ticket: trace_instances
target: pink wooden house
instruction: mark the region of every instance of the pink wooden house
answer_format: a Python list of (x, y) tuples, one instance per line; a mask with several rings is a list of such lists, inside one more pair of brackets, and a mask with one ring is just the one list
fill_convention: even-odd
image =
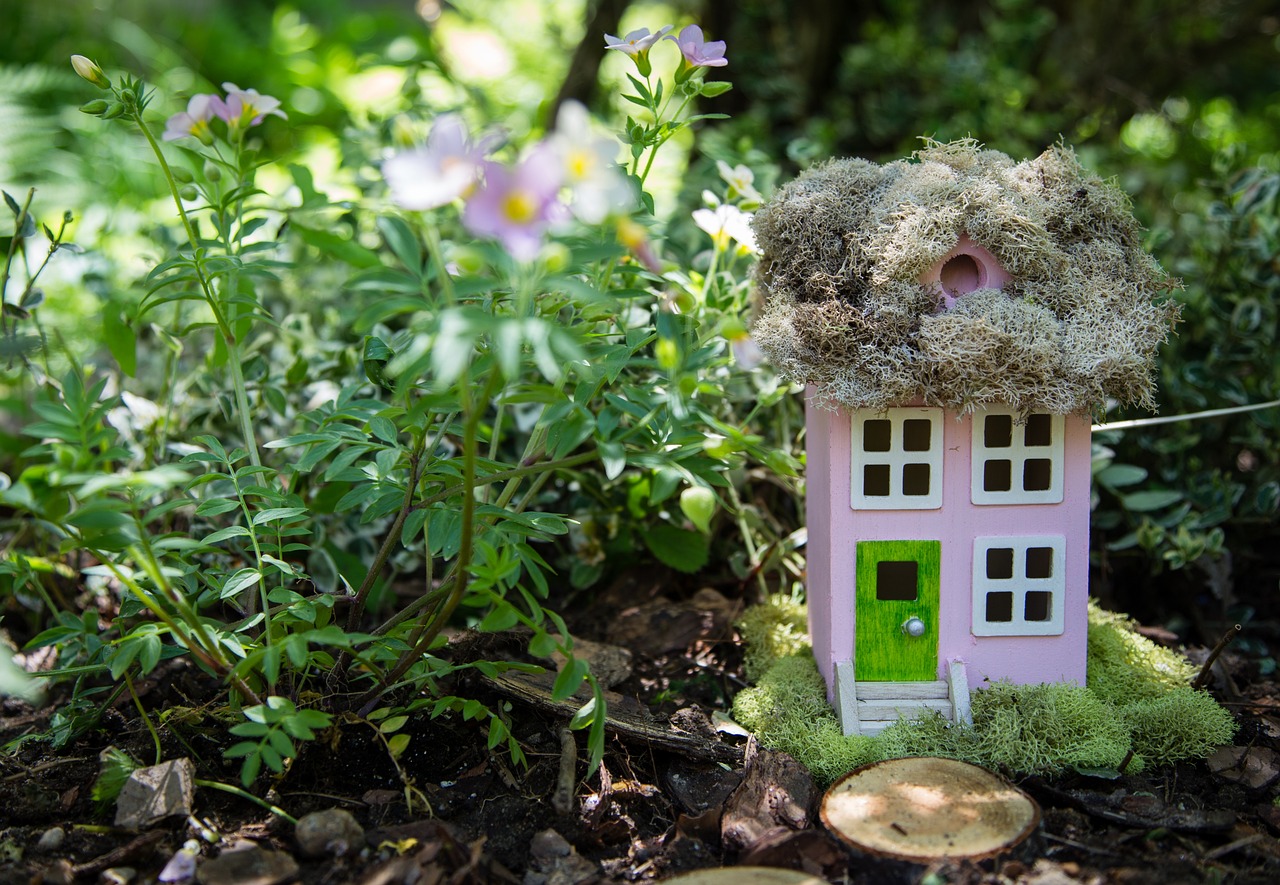
[[(970, 690), (995, 680), (1084, 683), (1086, 676), (1091, 409), (1105, 396), (1149, 405), (1154, 351), (1177, 311), (1154, 300), (1164, 274), (1140, 248), (1128, 207), (1060, 147), (1022, 165), (967, 143), (931, 147), (910, 164), (831, 163), (789, 184), (755, 221), (763, 252), (756, 279), (767, 299), (754, 335), (782, 372), (806, 384), (807, 590), (812, 647), (845, 733), (875, 733), (899, 718), (934, 709), (952, 720), (968, 720)], [(1094, 216), (1069, 214), (1103, 194)]]
[[(951, 719), (967, 719), (969, 690), (991, 678), (1021, 682), (1085, 682), (1091, 449), (1089, 417), (989, 407), (964, 416), (947, 409), (920, 406), (829, 410), (809, 401), (806, 408), (807, 470), (808, 500), (808, 598), (813, 649), (846, 733), (874, 733), (899, 717), (935, 708)], [(977, 288), (998, 288), (1010, 279), (991, 253), (962, 236), (960, 244), (926, 273), (921, 282), (939, 286), (948, 305)]]

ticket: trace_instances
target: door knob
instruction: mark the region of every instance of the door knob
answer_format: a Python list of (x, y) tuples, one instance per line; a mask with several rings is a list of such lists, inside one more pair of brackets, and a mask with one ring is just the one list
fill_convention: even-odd
[(924, 635), (926, 627), (924, 622), (919, 617), (911, 617), (902, 624), (901, 629), (904, 634), (914, 637), (919, 637)]

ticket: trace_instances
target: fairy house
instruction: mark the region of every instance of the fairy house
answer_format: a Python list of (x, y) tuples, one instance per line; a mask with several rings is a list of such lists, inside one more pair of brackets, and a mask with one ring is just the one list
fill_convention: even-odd
[(1070, 150), (1059, 145), (1021, 164), (969, 141), (928, 144), (910, 160), (880, 165), (860, 160), (834, 161), (801, 175), (759, 211), (754, 223), (761, 254), (756, 280), (764, 302), (752, 335), (784, 375), (806, 385), (808, 567), (807, 590), (813, 650), (846, 733), (873, 733), (900, 716), (933, 708), (954, 719), (967, 718), (969, 690), (989, 680), (1084, 683), (1086, 668), (1091, 415), (1109, 401), (1153, 407), (1153, 359), (1176, 317), (1168, 277), (1143, 247), (1126, 196), (1083, 169)]

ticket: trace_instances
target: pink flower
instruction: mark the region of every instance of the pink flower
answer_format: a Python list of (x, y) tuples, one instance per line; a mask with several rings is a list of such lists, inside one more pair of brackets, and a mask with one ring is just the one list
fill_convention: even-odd
[(464, 224), (473, 234), (497, 238), (511, 255), (518, 260), (530, 260), (539, 253), (546, 233), (552, 225), (565, 219), (566, 213), (564, 205), (558, 201), (558, 194), (564, 183), (561, 160), (545, 145), (539, 145), (518, 165), (511, 170), (493, 163), (485, 166), (483, 187), (467, 202), (462, 219)]
[(473, 142), (465, 122), (456, 114), (447, 114), (437, 118), (425, 145), (398, 153), (384, 162), (382, 169), (394, 202), (407, 209), (424, 211), (445, 205), (460, 197), (465, 197), (473, 188), (480, 174), (485, 154), (492, 143), (491, 138)]
[(668, 25), (651, 34), (647, 28), (641, 28), (630, 32), (621, 38), (605, 34), (606, 50), (613, 49), (619, 50), (633, 58), (647, 52), (673, 28)]
[(226, 105), (219, 96), (208, 94), (198, 94), (191, 97), (186, 110), (170, 117), (167, 121), (165, 130), (162, 136), (164, 140), (174, 140), (185, 137), (194, 137), (207, 144), (212, 142), (212, 134), (209, 124), (214, 116), (226, 118)]
[(287, 120), (287, 115), (280, 108), (282, 102), (271, 96), (263, 95), (254, 89), (242, 90), (232, 82), (223, 82), (223, 88), (227, 93), (223, 112), (218, 113), (229, 125), (236, 126), (240, 125), (251, 126), (260, 124), (267, 115), (275, 115)]
[(727, 60), (724, 55), (726, 45), (724, 41), (704, 41), (702, 29), (697, 25), (688, 25), (676, 36), (666, 37), (678, 45), (687, 65), (691, 67), (719, 67), (727, 65)]

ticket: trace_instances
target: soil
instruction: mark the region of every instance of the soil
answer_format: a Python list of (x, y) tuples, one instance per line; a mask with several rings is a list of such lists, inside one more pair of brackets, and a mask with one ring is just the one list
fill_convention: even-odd
[[(623, 578), (569, 623), (576, 634), (600, 643), (587, 649), (615, 677), (604, 766), (586, 777), (585, 734), (566, 732), (569, 706), (553, 703), (545, 682), (467, 678), (450, 689), (510, 709), (511, 725), (527, 756), (526, 768), (487, 748), (484, 726), (457, 718), (416, 716), (404, 727), (411, 740), (397, 766), (370, 725), (349, 716), (305, 748), (280, 777), (262, 777), (253, 790), (297, 818), (324, 809), (346, 809), (364, 829), (364, 844), (334, 845), (319, 858), (306, 857), (295, 841), (293, 824), (238, 796), (199, 786), (192, 816), (173, 816), (139, 833), (112, 826), (114, 810), (91, 797), (101, 751), (113, 745), (150, 764), (156, 755), (151, 735), (125, 692), (84, 735), (55, 751), (47, 740), (18, 738), (47, 731), (65, 696), (36, 709), (12, 699), (0, 704), (0, 847), (0, 883), (154, 881), (187, 840), (196, 839), (201, 883), (557, 883), (653, 881), (708, 867), (748, 865), (797, 868), (830, 882), (1098, 883), (1276, 882), (1280, 876), (1280, 693), (1269, 674), (1280, 625), (1263, 617), (1248, 625), (1253, 641), (1230, 646), (1214, 666), (1214, 691), (1239, 717), (1236, 749), (1202, 761), (1111, 779), (1086, 773), (1013, 779), (1041, 805), (1043, 823), (1027, 841), (992, 859), (923, 865), (857, 853), (826, 833), (814, 812), (821, 793), (799, 764), (763, 749), (718, 717), (744, 683), (732, 621), (742, 605), (740, 589), (684, 587), (676, 576), (650, 574)], [(191, 758), (200, 780), (238, 784), (239, 761), (224, 759), (225, 727), (211, 716), (219, 688), (191, 665), (175, 659), (135, 686), (153, 721), (168, 710), (160, 736), (164, 759)], [(517, 657), (520, 637), (458, 635), (449, 648), (458, 657)], [(211, 860), (249, 842), (260, 847), (258, 872), (218, 871)], [(1230, 625), (1202, 616), (1204, 635), (1216, 638)], [(1203, 659), (1214, 638), (1189, 650)], [(1178, 637), (1155, 628), (1149, 634), (1173, 643)]]

